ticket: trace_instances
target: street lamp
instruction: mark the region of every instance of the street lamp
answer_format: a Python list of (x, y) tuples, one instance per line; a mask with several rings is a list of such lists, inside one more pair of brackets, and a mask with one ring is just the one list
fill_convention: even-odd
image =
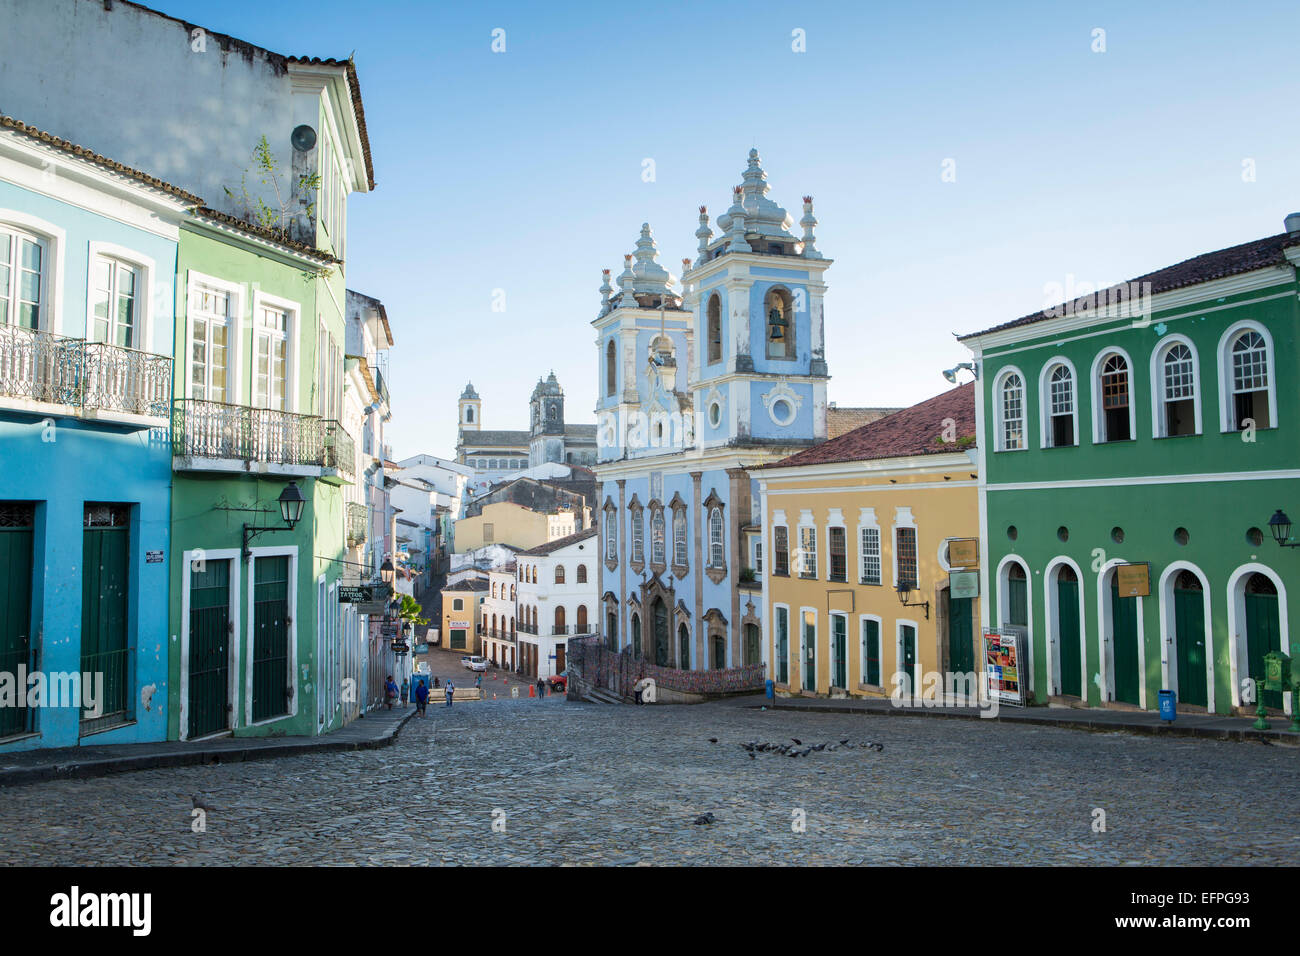
[(246, 558), (252, 554), (248, 543), (259, 534), (277, 530), (293, 530), (301, 519), (306, 501), (296, 482), (290, 481), (277, 498), (284, 528), (243, 524), (242, 555)]
[(944, 378), (950, 383), (955, 384), (957, 380), (957, 372), (963, 369), (971, 372), (975, 380), (979, 380), (979, 373), (978, 369), (973, 363), (963, 362), (950, 369), (944, 370), (943, 373)]
[(392, 585), (395, 578), (395, 571), (394, 566), (390, 558), (385, 558), (380, 568), (380, 576), (383, 583), (387, 585)]
[(1300, 541), (1290, 541), (1290, 535), (1292, 524), (1291, 519), (1279, 508), (1269, 520), (1268, 524), (1275, 540), (1281, 547), (1300, 547)]
[(928, 621), (929, 615), (929, 602), (908, 602), (912, 591), (915, 586), (914, 582), (902, 581), (894, 588), (902, 606), (907, 607), (923, 607), (925, 612), (925, 616)]

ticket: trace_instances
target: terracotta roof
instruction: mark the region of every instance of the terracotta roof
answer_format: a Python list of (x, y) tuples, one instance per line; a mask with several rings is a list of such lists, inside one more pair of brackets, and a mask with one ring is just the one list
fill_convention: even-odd
[(259, 237), (312, 258), (324, 264), (340, 264), (342, 260), (315, 247), (290, 238), (280, 232), (248, 222), (239, 218), (206, 206), (202, 206), (194, 211), (196, 215)]
[(446, 585), (442, 590), (442, 593), (453, 592), (468, 592), (487, 591), (490, 585), (488, 580), (479, 578), (473, 579)]
[(598, 530), (593, 527), (575, 533), (543, 544), (522, 552), (522, 556), (543, 556), (548, 555), (559, 549), (595, 536)]
[(977, 332), (957, 337), (963, 340), (1016, 327), (1029, 325), (1065, 314), (1079, 312), (1097, 302), (1106, 303), (1108, 292), (1121, 291), (1126, 295), (1131, 284), (1150, 283), (1152, 295), (1273, 266), (1289, 265), (1283, 250), (1300, 246), (1300, 233), (1283, 233), (1200, 255), (1099, 291), (1093, 296), (1081, 297), (1054, 307), (1051, 316), (1044, 310)]
[(0, 114), (0, 128), (10, 129), (66, 153), (94, 163), (106, 169), (131, 178), (167, 193), (195, 206), (202, 206), (203, 200), (189, 192), (146, 173), (110, 159), (87, 148), (72, 143), (6, 115)]
[[(974, 383), (967, 383), (913, 406), (894, 413), (840, 436), (762, 468), (778, 468), (936, 454), (974, 447), (975, 423)], [(942, 442), (941, 438), (950, 421), (955, 424), (956, 442)]]
[(358, 132), (366, 167), (367, 179), (370, 190), (374, 190), (375, 184), (371, 148), (367, 130), (358, 76), (352, 59), (341, 61), (333, 58), (303, 57), (292, 56), (287, 58), (288, 62), (312, 65), (341, 66), (345, 67), (349, 83), (352, 103), (358, 127)]
[(848, 432), (877, 420), (900, 409), (896, 407), (891, 408), (877, 407), (842, 407), (831, 405), (827, 410), (828, 439), (833, 439)]

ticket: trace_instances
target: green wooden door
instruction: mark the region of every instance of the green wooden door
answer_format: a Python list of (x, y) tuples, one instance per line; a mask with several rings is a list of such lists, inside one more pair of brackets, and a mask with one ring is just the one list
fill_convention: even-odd
[(1077, 580), (1065, 578), (1063, 568), (1057, 582), (1057, 612), (1058, 624), (1057, 645), (1061, 680), (1060, 689), (1061, 695), (1082, 697), (1082, 682), (1080, 654), (1079, 587)]
[(690, 670), (690, 647), (689, 632), (685, 623), (681, 623), (678, 628), (679, 660), (678, 665), (679, 669), (686, 670)]
[(1177, 674), (1177, 702), (1204, 707), (1207, 703), (1203, 591), (1198, 580), (1195, 588), (1179, 586), (1185, 583), (1182, 579), (1183, 571), (1173, 590), (1175, 619), (1175, 635)]
[(655, 665), (663, 667), (669, 666), (669, 624), (666, 606), (662, 599), (657, 597), (654, 602), (653, 609), (653, 630)]
[(83, 532), (81, 671), (96, 676), (103, 674), (103, 697), (98, 715), (83, 711), (83, 731), (119, 723), (126, 714), (129, 696), (128, 600), (129, 594), (129, 508), (125, 506), (86, 505)]
[(1023, 570), (1019, 565), (1014, 563), (1008, 568), (1007, 593), (1007, 606), (1004, 619), (1006, 623), (1028, 628), (1028, 583)]
[(916, 684), (916, 628), (910, 625), (902, 625), (900, 635), (901, 653), (900, 668), (907, 678), (906, 688), (909, 694), (914, 695), (919, 691)]
[(231, 632), (230, 607), (230, 560), (209, 560), (204, 562), (202, 571), (190, 569), (188, 738), (192, 739), (228, 729), (230, 712), (229, 691), (229, 643)]
[(832, 679), (834, 687), (847, 688), (848, 684), (847, 673), (847, 618), (837, 615), (831, 617), (832, 625)]
[[(16, 675), (20, 665), (32, 670), (34, 663), (31, 656), (31, 609), (34, 531), (34, 507), (23, 503), (2, 503), (0, 507), (0, 673)], [(26, 701), (25, 688), (18, 687), (17, 707), (0, 707), (0, 738), (26, 733), (32, 730), (31, 715), (25, 705)]]
[(974, 673), (973, 621), (972, 598), (952, 598), (949, 602), (948, 627), (949, 655), (949, 671), (953, 673)]
[(868, 619), (862, 621), (863, 635), (863, 682), (869, 685), (881, 686), (880, 669), (880, 625), (878, 621)]
[[(1260, 574), (1253, 574), (1247, 583), (1245, 596), (1246, 634), (1249, 676), (1257, 680), (1261, 688), (1265, 676), (1264, 657), (1270, 651), (1283, 652), (1281, 635), (1278, 596), (1272, 582)], [(1261, 691), (1262, 699), (1266, 707), (1282, 709), (1283, 703), (1281, 691)]]
[(718, 670), (725, 669), (726, 665), (726, 653), (725, 638), (720, 635), (714, 635), (712, 639), (712, 658), (713, 656), (712, 668)]
[(816, 620), (813, 612), (804, 612), (803, 637), (803, 646), (804, 652), (802, 664), (803, 689), (811, 691), (816, 691)]
[(291, 675), (289, 669), (289, 630), (288, 626), (289, 556), (256, 557), (254, 565), (253, 686), (253, 722), (288, 714)]
[(761, 663), (760, 634), (759, 626), (752, 624), (747, 624), (744, 628), (744, 662), (747, 666)]
[(1141, 677), (1139, 667), (1137, 622), (1137, 597), (1119, 597), (1117, 580), (1112, 576), (1111, 589), (1111, 605), (1115, 700), (1136, 705), (1139, 701), (1139, 688)]
[(775, 650), (776, 660), (776, 682), (782, 684), (788, 684), (789, 678), (789, 611), (785, 608), (775, 608), (776, 644)]

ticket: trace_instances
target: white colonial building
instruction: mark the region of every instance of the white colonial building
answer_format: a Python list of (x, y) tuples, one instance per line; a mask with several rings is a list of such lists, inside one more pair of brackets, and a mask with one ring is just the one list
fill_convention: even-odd
[(498, 666), (512, 670), (516, 665), (516, 630), (517, 564), (513, 561), (501, 567), (492, 569), (488, 575), (489, 587), (488, 596), (481, 605), (479, 626), (482, 637), (483, 655)]
[(567, 641), (570, 636), (591, 633), (595, 620), (599, 560), (596, 529), (591, 528), (519, 553), (517, 557), (517, 582), (516, 603), (518, 659), (526, 674), (536, 677), (547, 677), (565, 670)]

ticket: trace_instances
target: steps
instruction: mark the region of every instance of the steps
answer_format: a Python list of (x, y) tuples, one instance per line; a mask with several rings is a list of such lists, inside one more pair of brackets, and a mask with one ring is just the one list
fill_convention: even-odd
[(593, 688), (588, 690), (584, 697), (586, 701), (610, 704), (624, 704), (628, 701), (607, 688)]

